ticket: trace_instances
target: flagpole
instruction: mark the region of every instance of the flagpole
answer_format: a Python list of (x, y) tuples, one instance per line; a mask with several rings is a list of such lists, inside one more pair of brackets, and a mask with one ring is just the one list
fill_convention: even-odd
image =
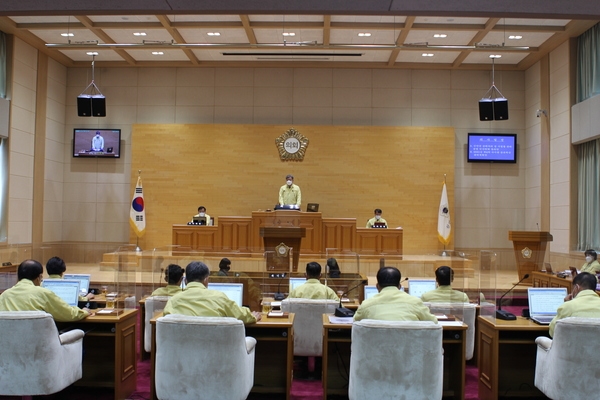
[[(136, 234), (136, 250), (135, 248), (136, 253), (141, 253), (142, 251), (141, 247), (139, 245), (139, 237), (137, 233)], [(141, 176), (141, 170), (138, 170), (138, 180)]]
[[(444, 242), (444, 248), (441, 254), (441, 256), (445, 257), (445, 256), (449, 255), (446, 252), (446, 245)], [(446, 174), (444, 174), (444, 185), (446, 185)]]

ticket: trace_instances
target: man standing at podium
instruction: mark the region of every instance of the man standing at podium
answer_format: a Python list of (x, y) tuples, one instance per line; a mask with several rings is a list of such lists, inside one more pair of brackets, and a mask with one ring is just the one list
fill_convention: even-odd
[(282, 186), (279, 191), (279, 206), (295, 206), (300, 209), (301, 203), (301, 191), (298, 185), (293, 184), (294, 177), (290, 173), (286, 177), (286, 184)]

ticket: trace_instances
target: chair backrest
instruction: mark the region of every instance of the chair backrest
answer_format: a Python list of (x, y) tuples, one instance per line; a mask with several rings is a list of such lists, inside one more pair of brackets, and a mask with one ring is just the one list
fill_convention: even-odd
[(58, 330), (52, 316), (44, 311), (9, 311), (0, 313), (0, 394), (34, 395), (41, 394), (52, 394), (67, 386), (81, 377), (81, 342), (79, 342), (79, 354), (75, 368), (70, 368), (72, 364), (67, 362), (68, 352), (66, 353), (60, 341)]
[(441, 399), (443, 383), (443, 367), (442, 326), (428, 321), (382, 321), (369, 319), (353, 322), (352, 333), (349, 390), (349, 399), (381, 398), (388, 399)]
[(251, 364), (245, 362), (249, 355), (247, 339), (256, 343), (255, 339), (245, 337), (245, 329), (243, 323), (235, 318), (221, 317), (200, 317), (171, 314), (157, 319), (156, 328), (156, 366), (155, 381), (157, 396), (162, 399), (193, 398), (228, 399), (245, 398), (253, 385), (254, 353)]
[(152, 335), (152, 331), (150, 321), (154, 316), (158, 312), (163, 310), (170, 297), (168, 296), (153, 296), (146, 298), (145, 305), (145, 309), (144, 322), (145, 326), (144, 333), (144, 350), (147, 352), (151, 352)]
[(475, 338), (475, 328), (476, 310), (477, 306), (475, 304), (465, 303), (423, 303), (428, 306), (432, 314), (448, 314), (453, 315), (467, 325), (465, 353), (466, 360), (469, 360), (473, 358)]
[(323, 330), (322, 315), (334, 313), (336, 308), (339, 304), (337, 301), (294, 298), (289, 298), (282, 301), (281, 306), (282, 311), (294, 313), (294, 355), (301, 356), (322, 356)]

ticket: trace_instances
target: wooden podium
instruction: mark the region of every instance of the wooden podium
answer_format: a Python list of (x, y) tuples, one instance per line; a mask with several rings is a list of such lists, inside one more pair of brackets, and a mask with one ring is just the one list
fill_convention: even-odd
[(293, 272), (297, 272), (299, 260), (301, 244), (301, 240), (306, 234), (305, 228), (299, 227), (284, 227), (277, 226), (273, 227), (260, 227), (259, 233), (264, 242), (264, 248), (267, 253), (267, 270), (278, 270), (289, 271), (289, 255), (279, 255), (275, 253), (277, 247), (282, 243), (286, 246), (292, 248), (293, 266)]
[(541, 271), (546, 251), (546, 243), (553, 240), (552, 236), (549, 232), (531, 231), (509, 231), (509, 238), (513, 243), (518, 271), (519, 280), (523, 278), (525, 274), (530, 274), (529, 278), (525, 279), (523, 283), (532, 285), (532, 271)]

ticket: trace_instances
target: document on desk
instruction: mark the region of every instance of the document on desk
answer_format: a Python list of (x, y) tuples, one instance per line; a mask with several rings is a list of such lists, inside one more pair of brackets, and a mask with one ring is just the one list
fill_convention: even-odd
[(438, 321), (439, 324), (443, 326), (462, 326), (463, 324), (463, 322), (461, 321)]
[(329, 322), (335, 324), (352, 324), (353, 322), (353, 317), (337, 317), (333, 315), (330, 315), (329, 318)]

